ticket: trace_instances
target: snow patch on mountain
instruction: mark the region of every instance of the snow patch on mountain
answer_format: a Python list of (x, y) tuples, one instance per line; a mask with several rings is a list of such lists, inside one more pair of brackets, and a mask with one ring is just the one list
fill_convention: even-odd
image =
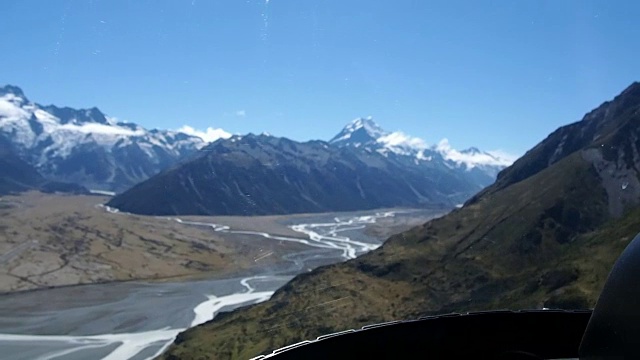
[(230, 134), (221, 129), (210, 128), (204, 131), (199, 131), (186, 126), (177, 131), (147, 129), (134, 123), (122, 121), (104, 114), (96, 107), (88, 109), (76, 109), (51, 105), (45, 106), (29, 101), (20, 88), (8, 85), (0, 88), (0, 132), (6, 136), (21, 156), (32, 164), (44, 175), (53, 180), (79, 183), (89, 188), (119, 191), (149, 177), (218, 139), (230, 137)]
[(0, 97), (0, 116), (8, 121), (15, 121), (28, 115), (27, 111), (26, 111), (19, 106), (22, 104), (23, 99), (13, 94), (9, 93), (4, 95)]
[(203, 131), (199, 130), (187, 125), (185, 125), (178, 129), (177, 131), (188, 135), (197, 137), (201, 139), (207, 143), (213, 142), (219, 139), (226, 139), (231, 138), (232, 134), (225, 131), (223, 129), (210, 127)]
[(403, 133), (404, 132), (396, 131), (398, 132), (387, 133), (377, 138), (376, 142), (386, 148), (394, 152), (402, 154), (407, 154), (416, 153), (429, 147), (425, 141), (419, 138), (410, 136)]
[(132, 129), (115, 125), (107, 125), (96, 123), (89, 123), (80, 125), (72, 124), (64, 124), (59, 126), (56, 130), (62, 131), (66, 131), (77, 132), (85, 134), (117, 135), (128, 136), (141, 136), (145, 135), (145, 130), (141, 129)]
[(463, 165), (470, 169), (479, 166), (492, 166), (505, 167), (511, 165), (513, 161), (509, 158), (497, 156), (496, 154), (492, 154), (488, 152), (483, 152), (475, 148), (459, 151), (455, 149), (450, 145), (449, 141), (445, 138), (440, 141), (434, 148), (446, 159), (454, 162), (459, 165)]

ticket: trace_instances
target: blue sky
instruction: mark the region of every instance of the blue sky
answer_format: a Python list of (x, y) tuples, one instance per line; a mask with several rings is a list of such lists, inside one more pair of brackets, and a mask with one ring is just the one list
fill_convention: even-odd
[(300, 140), (330, 138), (353, 118), (370, 115), (387, 130), (400, 130), (434, 143), (445, 137), (457, 148), (476, 146), (487, 150), (500, 149), (520, 155), (557, 127), (580, 119), (582, 115), (639, 79), (640, 1), (518, 0), (492, 1), (358, 0), (199, 0), (177, 1), (147, 0), (22, 0), (3, 3), (2, 55), (0, 59), (0, 82), (21, 86), (33, 101), (78, 107), (98, 106), (107, 114), (152, 128), (220, 127), (232, 133), (267, 132)]

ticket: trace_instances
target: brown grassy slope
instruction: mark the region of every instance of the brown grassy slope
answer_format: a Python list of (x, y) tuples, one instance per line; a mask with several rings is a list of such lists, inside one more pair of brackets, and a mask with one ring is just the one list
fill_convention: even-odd
[(486, 309), (557, 307), (581, 308), (593, 305), (612, 264), (634, 234), (640, 231), (639, 211), (632, 212), (622, 219), (611, 222), (606, 221), (606, 194), (594, 169), (577, 153), (559, 162), (556, 166), (441, 218), (393, 237), (380, 249), (348, 263), (330, 266), (298, 277), (277, 292), (269, 302), (221, 316), (209, 323), (182, 334), (174, 346), (163, 357), (167, 359), (207, 359), (248, 358), (302, 340), (333, 332), (383, 321), (412, 318), (427, 314)]
[[(111, 281), (164, 279), (185, 276), (227, 276), (253, 267), (266, 265), (279, 259), (282, 254), (306, 248), (301, 245), (280, 242), (247, 235), (228, 236), (213, 231), (209, 228), (185, 225), (163, 218), (110, 213), (96, 206), (106, 200), (102, 197), (53, 195), (36, 192), (30, 192), (19, 195), (0, 198), (0, 293), (49, 287)], [(233, 225), (236, 229), (265, 231), (292, 236), (301, 236), (279, 223), (279, 218), (197, 218), (193, 220)], [(268, 252), (274, 255), (264, 257)]]

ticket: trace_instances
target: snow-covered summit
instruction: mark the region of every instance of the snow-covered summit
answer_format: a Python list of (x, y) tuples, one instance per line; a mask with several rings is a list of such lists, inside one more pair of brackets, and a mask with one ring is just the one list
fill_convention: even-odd
[(457, 150), (452, 147), (447, 139), (443, 139), (437, 144), (431, 145), (421, 138), (410, 136), (400, 131), (388, 132), (378, 125), (372, 117), (355, 119), (346, 125), (334, 138), (329, 141), (332, 145), (344, 147), (346, 146), (365, 149), (377, 152), (387, 157), (391, 155), (409, 158), (417, 165), (425, 162), (433, 166), (435, 161), (451, 169), (459, 169), (469, 171), (476, 169), (493, 177), (503, 168), (510, 165), (515, 159), (498, 152), (483, 151), (475, 147), (462, 150)]
[(498, 152), (486, 152), (474, 147), (459, 151), (453, 148), (449, 143), (447, 138), (441, 140), (438, 144), (434, 146), (435, 150), (442, 154), (444, 158), (457, 164), (466, 166), (468, 168), (472, 168), (480, 166), (506, 167), (512, 164), (516, 160), (507, 155), (502, 154)]
[(370, 116), (366, 118), (359, 118), (355, 119), (346, 125), (342, 130), (342, 131), (329, 141), (329, 143), (340, 146), (353, 146), (357, 147), (371, 142), (387, 134)]
[(146, 148), (152, 157), (152, 146), (159, 146), (176, 155), (180, 152), (180, 148), (186, 145), (190, 147), (203, 147), (205, 142), (196, 136), (182, 135), (178, 132), (160, 130), (150, 131), (134, 123), (119, 122), (113, 118), (109, 118), (96, 107), (88, 109), (76, 109), (51, 105), (45, 106), (30, 102), (24, 95), (20, 89), (14, 86), (6, 86), (0, 89), (0, 131), (10, 136), (15, 146), (22, 150), (27, 150), (37, 147), (43, 147), (43, 151), (49, 155), (68, 156), (72, 149), (80, 145), (89, 143), (101, 146), (106, 148), (126, 146), (134, 140)]
[(26, 99), (26, 98), (21, 88), (18, 87), (13, 85), (7, 85), (0, 87), (0, 96), (8, 95), (10, 94), (17, 98), (21, 98)]
[(50, 179), (78, 183), (92, 189), (119, 191), (147, 178), (221, 137), (227, 137), (231, 135), (219, 129), (212, 129), (202, 132), (186, 127), (177, 131), (153, 129), (149, 130), (135, 123), (119, 121), (115, 118), (106, 115), (96, 107), (81, 109), (51, 105), (44, 106), (30, 101), (18, 86), (7, 85), (0, 88), (0, 134), (6, 135), (18, 152), (44, 175)]

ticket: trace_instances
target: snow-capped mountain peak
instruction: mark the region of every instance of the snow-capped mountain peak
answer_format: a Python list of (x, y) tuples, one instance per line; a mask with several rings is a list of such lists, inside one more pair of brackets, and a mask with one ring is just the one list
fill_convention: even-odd
[(47, 106), (40, 106), (42, 110), (43, 110), (56, 117), (61, 124), (69, 124), (67, 123), (77, 124), (96, 123), (106, 125), (111, 125), (105, 114), (96, 107), (94, 107), (87, 109), (75, 109), (67, 107), (63, 107), (61, 108), (54, 105), (49, 105)]
[(461, 153), (468, 154), (478, 154), (483, 152), (476, 147), (471, 147), (460, 151)]
[(205, 133), (193, 134), (187, 131), (149, 130), (134, 123), (120, 121), (106, 115), (96, 107), (77, 109), (52, 105), (45, 106), (29, 101), (21, 89), (15, 86), (7, 85), (0, 88), (0, 134), (11, 140), (12, 145), (22, 157), (38, 169), (43, 175), (52, 180), (78, 183), (92, 189), (119, 191), (147, 178), (203, 147), (210, 141), (230, 135), (220, 129), (210, 130)]
[(26, 98), (21, 88), (18, 87), (13, 85), (6, 85), (1, 87), (0, 88), (0, 96), (4, 96), (10, 94), (14, 95), (16, 97), (21, 98), (26, 100)]
[(366, 143), (374, 142), (381, 137), (388, 133), (380, 127), (370, 116), (366, 118), (359, 118), (355, 119), (346, 125), (343, 130), (328, 142), (332, 144), (342, 146), (349, 146), (349, 145), (358, 147)]
[(494, 153), (482, 151), (474, 147), (465, 150), (459, 151), (453, 148), (449, 143), (448, 139), (444, 138), (433, 148), (437, 151), (447, 160), (454, 162), (469, 169), (485, 166), (498, 167), (507, 167), (513, 163), (513, 159)]
[(439, 164), (448, 168), (466, 171), (478, 170), (493, 178), (503, 168), (510, 165), (515, 159), (496, 152), (487, 152), (474, 147), (459, 151), (453, 148), (447, 139), (441, 140), (438, 144), (430, 145), (421, 138), (410, 136), (401, 131), (389, 132), (385, 131), (370, 118), (358, 118), (346, 125), (340, 133), (333, 138), (330, 142), (333, 146), (362, 148), (376, 152), (386, 157), (393, 155), (419, 166), (435, 166)]
[(373, 119), (370, 115), (369, 117), (365, 118), (358, 118), (347, 124), (345, 128), (347, 131), (352, 133), (360, 129), (364, 129), (370, 135), (375, 138), (382, 135), (386, 133)]

